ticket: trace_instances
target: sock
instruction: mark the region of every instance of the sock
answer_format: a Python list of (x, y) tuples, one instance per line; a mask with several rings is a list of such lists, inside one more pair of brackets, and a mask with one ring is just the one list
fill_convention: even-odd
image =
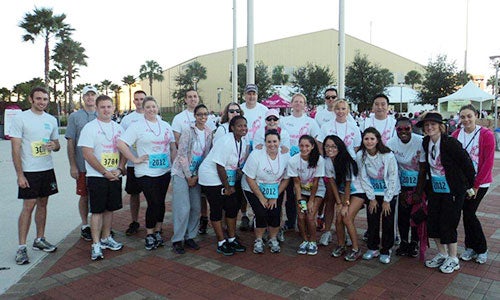
[(221, 240), (223, 241), (218, 241), (218, 246), (222, 246), (226, 241), (227, 240)]
[(319, 215), (319, 213), (317, 217), (322, 219), (323, 217), (324, 219), (324, 214)]
[(18, 248), (19, 249), (27, 248), (27, 245), (25, 244), (23, 245), (19, 245)]
[(40, 242), (42, 238), (37, 238), (36, 237), (35, 242)]
[(90, 227), (88, 224), (83, 225), (81, 226), (81, 230), (83, 230)]
[(227, 239), (230, 244), (232, 242), (235, 241), (236, 237), (231, 237), (233, 238), (229, 238)]

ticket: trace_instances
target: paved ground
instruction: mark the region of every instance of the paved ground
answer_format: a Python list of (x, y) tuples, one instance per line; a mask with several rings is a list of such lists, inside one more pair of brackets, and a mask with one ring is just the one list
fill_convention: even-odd
[[(347, 298), (358, 299), (388, 299), (411, 298), (438, 299), (500, 299), (500, 170), (500, 159), (495, 162), (494, 183), (478, 210), (489, 244), (489, 260), (484, 266), (471, 262), (461, 262), (461, 270), (450, 275), (426, 268), (417, 259), (394, 257), (390, 265), (383, 265), (376, 260), (350, 263), (329, 256), (334, 245), (320, 249), (317, 256), (302, 256), (294, 253), (300, 241), (297, 233), (288, 232), (280, 254), (255, 255), (249, 251), (229, 257), (223, 257), (215, 252), (215, 239), (213, 231), (197, 239), (202, 247), (199, 251), (189, 251), (184, 255), (176, 255), (167, 247), (148, 252), (143, 248), (144, 227), (137, 236), (126, 237), (123, 233), (129, 222), (128, 197), (124, 197), (124, 209), (115, 214), (114, 227), (117, 232), (117, 240), (125, 243), (124, 249), (117, 252), (105, 251), (105, 260), (97, 262), (90, 261), (90, 243), (79, 239), (78, 217), (73, 182), (69, 178), (68, 166), (64, 164), (64, 148), (56, 157), (56, 168), (61, 192), (59, 197), (54, 197), (49, 208), (47, 235), (51, 241), (60, 242), (58, 252), (51, 254), (29, 253), (33, 263), (27, 266), (16, 266), (13, 260), (17, 242), (17, 229), (16, 224), (20, 206), (15, 200), (15, 178), (9, 169), (10, 159), (8, 155), (0, 157), (0, 187), (4, 195), (0, 201), (4, 209), (0, 213), (1, 234), (2, 238), (0, 264), (12, 268), (0, 272), (0, 298), (65, 299), (80, 298), (107, 299), (111, 298), (126, 299), (240, 299), (276, 299), (280, 298), (309, 299)], [(164, 236), (167, 240), (172, 234), (169, 196), (167, 200), (167, 212)], [(239, 232), (242, 242), (251, 248), (253, 237), (251, 233)], [(356, 220), (360, 233), (366, 228), (366, 220), (362, 211)], [(4, 141), (0, 141), (0, 153), (10, 153)], [(460, 224), (459, 244), (463, 246), (463, 231)], [(437, 253), (433, 245), (426, 255), (431, 256)], [(143, 220), (145, 205), (143, 200), (141, 210), (141, 219)], [(362, 252), (367, 249), (362, 241)]]

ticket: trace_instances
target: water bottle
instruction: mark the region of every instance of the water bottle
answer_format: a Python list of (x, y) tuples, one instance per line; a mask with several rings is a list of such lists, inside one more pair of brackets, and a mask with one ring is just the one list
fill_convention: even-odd
[(306, 200), (302, 199), (298, 201), (300, 202), (299, 203), (301, 210), (302, 213), (307, 213), (307, 204)]

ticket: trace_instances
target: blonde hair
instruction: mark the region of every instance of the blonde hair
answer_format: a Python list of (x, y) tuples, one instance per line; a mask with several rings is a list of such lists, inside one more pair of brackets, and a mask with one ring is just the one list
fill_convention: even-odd
[[(447, 133), (447, 129), (445, 124), (443, 123), (439, 123), (439, 128), (441, 133)], [(424, 119), (427, 114), (429, 113), (433, 113), (438, 114), (442, 116), (438, 111), (425, 111), (420, 117), (420, 119)], [(423, 131), (426, 136), (425, 130), (423, 130)], [(423, 129), (423, 126), (422, 127)]]
[(304, 103), (307, 103), (307, 99), (305, 95), (301, 93), (297, 93), (293, 95), (291, 101), (292, 104), (294, 100), (297, 97), (302, 97), (304, 99)]
[(347, 101), (344, 99), (339, 99), (335, 101), (333, 105), (334, 109), (340, 104), (345, 104), (347, 109), (347, 112), (350, 112), (350, 108)]

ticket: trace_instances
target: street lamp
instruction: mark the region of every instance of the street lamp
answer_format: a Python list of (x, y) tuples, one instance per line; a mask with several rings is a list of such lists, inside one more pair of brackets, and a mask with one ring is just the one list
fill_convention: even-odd
[(494, 98), (495, 96), (494, 103), (494, 110), (495, 116), (494, 120), (495, 120), (494, 126), (495, 130), (497, 128), (498, 114), (497, 108), (498, 88), (498, 74), (500, 66), (500, 55), (496, 55), (494, 56), (490, 56), (490, 60), (492, 60), (495, 68), (495, 75), (494, 94)]
[(223, 90), (224, 89), (220, 87), (218, 88), (217, 89), (217, 101), (219, 105), (219, 113), (221, 110), (221, 93)]
[(404, 82), (398, 82), (398, 83), (400, 87), (400, 114), (404, 113), (403, 112), (402, 98), (403, 98), (402, 96), (403, 92), (403, 88)]
[(197, 83), (199, 80), (199, 78), (195, 76), (191, 78), (191, 80), (193, 84), (194, 90), (197, 91)]

